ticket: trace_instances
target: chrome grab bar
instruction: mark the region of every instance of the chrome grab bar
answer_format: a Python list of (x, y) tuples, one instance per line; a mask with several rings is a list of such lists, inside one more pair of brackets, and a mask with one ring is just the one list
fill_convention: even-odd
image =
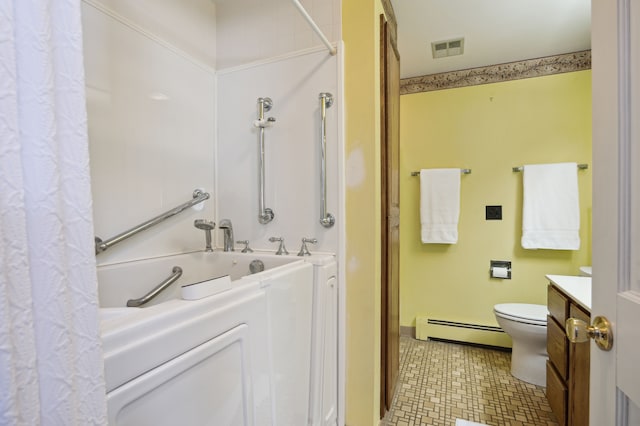
[(265, 127), (269, 127), (275, 122), (275, 118), (271, 117), (265, 120), (263, 112), (268, 111), (272, 108), (273, 104), (272, 100), (267, 97), (263, 98), (258, 98), (258, 120), (253, 124), (259, 128), (259, 210), (258, 221), (262, 224), (266, 224), (270, 222), (274, 219), (274, 213), (272, 209), (265, 207), (265, 133)]
[(326, 108), (332, 107), (333, 101), (333, 97), (331, 93), (320, 93), (319, 96), (321, 107), (321, 189), (321, 214), (320, 223), (323, 227), (328, 228), (332, 227), (335, 223), (335, 219), (334, 216), (327, 212), (327, 179), (326, 168), (327, 164), (326, 153)]
[(153, 299), (160, 293), (167, 288), (177, 280), (182, 274), (182, 269), (178, 266), (174, 266), (172, 270), (172, 274), (152, 290), (141, 298), (128, 300), (126, 306), (129, 307), (138, 307), (143, 305), (149, 302)]
[(185, 210), (210, 198), (210, 194), (197, 189), (193, 193), (193, 199), (183, 204), (132, 228), (113, 237), (105, 241), (95, 236), (95, 254), (97, 255), (114, 245), (130, 237), (155, 225), (160, 223), (169, 218), (180, 213)]

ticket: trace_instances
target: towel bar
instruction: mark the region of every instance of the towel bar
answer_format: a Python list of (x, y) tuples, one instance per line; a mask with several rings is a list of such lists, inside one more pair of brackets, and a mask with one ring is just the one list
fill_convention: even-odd
[[(464, 174), (471, 174), (471, 169), (460, 169), (461, 173)], [(419, 176), (420, 174), (420, 172), (418, 171), (413, 171), (412, 173), (411, 171), (411, 176)]]
[[(518, 167), (512, 167), (512, 171), (515, 172), (522, 172), (524, 169), (523, 165)], [(580, 170), (584, 170), (589, 168), (588, 164), (585, 164), (581, 163), (583, 164), (578, 164), (577, 167)]]

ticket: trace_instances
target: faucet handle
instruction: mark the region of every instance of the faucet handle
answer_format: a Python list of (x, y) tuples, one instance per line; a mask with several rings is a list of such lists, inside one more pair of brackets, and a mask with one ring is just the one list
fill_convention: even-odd
[(249, 240), (239, 240), (241, 241), (236, 241), (237, 244), (244, 244), (244, 248), (240, 251), (243, 253), (252, 253), (253, 251), (254, 250), (249, 247)]
[(286, 249), (284, 243), (284, 238), (280, 237), (270, 237), (269, 240), (271, 242), (280, 242), (279, 247), (275, 254), (278, 255), (288, 255), (289, 253)]
[(302, 245), (297, 255), (300, 256), (311, 256), (311, 254), (309, 250), (308, 251), (307, 243), (313, 244), (317, 244), (317, 239), (315, 238), (307, 238), (303, 237), (302, 240)]

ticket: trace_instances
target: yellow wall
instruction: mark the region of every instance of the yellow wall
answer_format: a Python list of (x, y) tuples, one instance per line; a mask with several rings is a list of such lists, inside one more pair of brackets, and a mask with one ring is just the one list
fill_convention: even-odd
[(380, 401), (380, 260), (380, 158), (379, 153), (380, 139), (379, 18), (382, 8), (379, 0), (364, 2), (344, 1), (342, 6), (343, 26), (343, 38), (345, 45), (345, 90), (346, 226), (346, 325), (346, 424), (352, 426), (378, 425), (379, 421)]
[[(583, 71), (529, 79), (401, 96), (401, 326), (415, 326), (416, 315), (426, 315), (433, 318), (497, 326), (492, 309), (495, 303), (518, 302), (546, 304), (546, 274), (577, 275), (579, 265), (591, 265), (591, 169), (579, 172), (581, 216), (581, 251), (523, 250), (520, 244), (522, 221), (522, 174), (512, 172), (512, 166), (540, 163), (565, 162), (591, 163), (591, 71)], [(420, 240), (419, 209), (419, 178), (410, 176), (410, 172), (424, 168), (440, 168), (444, 167), (472, 168), (472, 174), (462, 176), (458, 243), (454, 245), (422, 244)], [(489, 279), (489, 261), (493, 260), (512, 260), (512, 280)], [(485, 205), (503, 205), (503, 221), (485, 221)]]

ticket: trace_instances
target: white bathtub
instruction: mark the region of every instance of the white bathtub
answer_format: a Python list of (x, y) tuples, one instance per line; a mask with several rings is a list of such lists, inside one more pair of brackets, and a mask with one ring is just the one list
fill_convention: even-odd
[[(266, 271), (285, 265), (301, 261), (300, 257), (278, 256), (268, 253), (257, 253), (219, 252), (197, 252), (101, 266), (98, 267), (99, 299), (101, 308), (116, 308), (125, 307), (128, 300), (142, 297), (170, 275), (174, 266), (182, 267), (183, 274), (177, 281), (151, 301), (142, 307), (145, 308), (159, 304), (171, 299), (181, 299), (180, 289), (182, 285), (199, 282), (225, 275), (230, 275), (232, 281), (237, 281), (250, 274), (249, 265), (253, 260), (258, 259), (263, 261)], [(108, 312), (103, 316), (110, 316)]]
[[(310, 391), (314, 268), (310, 260), (292, 256), (278, 256), (261, 253), (212, 253), (199, 252), (98, 267), (109, 421), (113, 425), (151, 424), (158, 425), (186, 424), (247, 425), (300, 425), (308, 423)], [(229, 273), (233, 281), (231, 289), (199, 300), (189, 301), (180, 299), (180, 286), (213, 278)], [(127, 299), (141, 297), (169, 275), (174, 265), (183, 268), (182, 277), (148, 306), (137, 308), (125, 308)], [(249, 263), (255, 259), (261, 259), (266, 268), (263, 272), (247, 276)], [(315, 265), (324, 263), (314, 259)]]

